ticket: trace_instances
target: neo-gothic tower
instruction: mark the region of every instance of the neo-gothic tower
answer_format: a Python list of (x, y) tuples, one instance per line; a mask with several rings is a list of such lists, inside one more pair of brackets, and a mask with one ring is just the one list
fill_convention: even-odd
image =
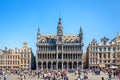
[(57, 28), (57, 36), (63, 36), (63, 29), (61, 19), (60, 17), (59, 20)]

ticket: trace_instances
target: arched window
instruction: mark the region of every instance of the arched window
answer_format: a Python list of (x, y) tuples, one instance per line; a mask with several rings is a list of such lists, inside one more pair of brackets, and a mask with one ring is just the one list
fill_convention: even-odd
[(104, 54), (104, 58), (106, 58), (106, 54)]
[(60, 52), (58, 55), (58, 59), (62, 59), (62, 54)]

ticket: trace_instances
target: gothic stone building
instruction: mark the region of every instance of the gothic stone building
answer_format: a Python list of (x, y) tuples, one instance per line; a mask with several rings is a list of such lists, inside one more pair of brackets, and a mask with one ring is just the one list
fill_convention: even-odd
[(40, 34), (40, 29), (38, 29), (37, 38), (37, 45), (36, 43), (37, 48), (36, 63), (37, 68), (38, 70), (43, 69), (41, 70), (46, 69), (55, 69), (59, 70), (62, 69), (66, 70), (75, 69), (80, 69), (82, 66), (82, 62), (83, 46), (83, 32), (81, 28), (80, 29), (80, 33), (76, 35), (70, 34), (71, 35), (63, 34), (63, 29), (61, 21), (61, 18), (59, 18), (59, 20), (57, 28), (57, 34), (51, 34), (53, 35), (47, 34), (49, 35)]

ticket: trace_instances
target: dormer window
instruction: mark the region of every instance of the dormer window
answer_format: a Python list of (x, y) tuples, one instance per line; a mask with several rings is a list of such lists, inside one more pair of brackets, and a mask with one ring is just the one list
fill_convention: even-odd
[(108, 51), (110, 51), (110, 47), (109, 46)]
[(106, 45), (106, 41), (103, 41), (103, 44)]
[(99, 48), (99, 51), (102, 51), (102, 48)]
[(105, 45), (106, 45), (109, 39), (105, 37), (101, 39), (102, 44)]
[(26, 49), (24, 49), (24, 52), (26, 52)]
[(104, 46), (104, 51), (106, 51), (106, 48)]
[(113, 48), (113, 51), (116, 51), (116, 48)]

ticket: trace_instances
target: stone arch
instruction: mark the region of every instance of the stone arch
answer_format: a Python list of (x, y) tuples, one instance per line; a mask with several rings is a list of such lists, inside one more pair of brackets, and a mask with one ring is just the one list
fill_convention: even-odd
[(48, 62), (48, 69), (51, 69), (51, 62)]
[(64, 62), (63, 65), (63, 69), (67, 69), (67, 62)]
[(46, 62), (43, 62), (43, 69), (46, 69)]
[(52, 68), (55, 69), (56, 69), (56, 62), (53, 62), (53, 64)]
[(38, 69), (41, 69), (42, 67), (41, 62), (38, 62)]
[(82, 68), (81, 64), (83, 63), (79, 62), (78, 63), (78, 69), (81, 69)]
[(43, 52), (43, 60), (45, 58), (45, 54)]
[(70, 59), (72, 59), (72, 52), (70, 55)]
[(50, 59), (49, 52), (48, 54), (48, 59)]
[(58, 55), (58, 59), (62, 59), (62, 53), (59, 53)]
[(58, 69), (62, 69), (62, 62), (58, 62)]
[(72, 62), (69, 62), (68, 65), (69, 69), (72, 69)]
[(45, 60), (47, 58), (47, 54), (45, 54)]
[(77, 69), (77, 62), (73, 62), (73, 69)]

